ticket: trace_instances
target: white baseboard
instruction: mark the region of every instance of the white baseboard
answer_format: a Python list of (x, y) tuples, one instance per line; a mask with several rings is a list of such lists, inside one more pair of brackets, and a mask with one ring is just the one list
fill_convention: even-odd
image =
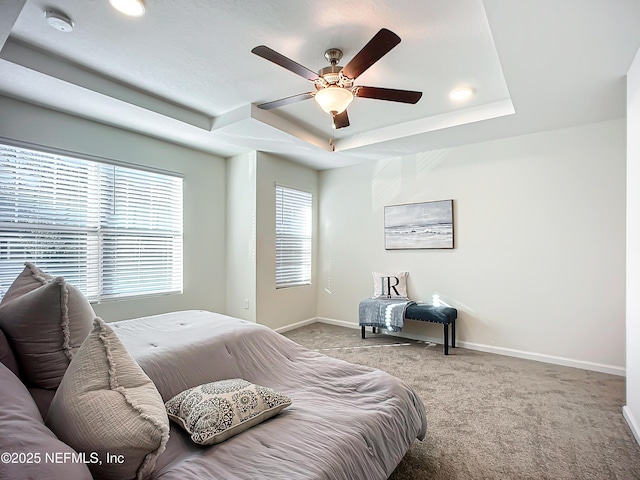
[(640, 424), (636, 420), (633, 414), (626, 404), (623, 408), (623, 415), (629, 426), (637, 442), (640, 446)]
[(328, 324), (340, 326), (348, 328), (359, 329), (361, 329), (359, 325), (355, 323), (339, 320), (328, 318), (322, 317), (318, 317), (317, 320), (318, 322)]
[(620, 376), (626, 376), (626, 369), (622, 367), (578, 360), (568, 358), (542, 354), (512, 349), (461, 341), (456, 343), (464, 348), (520, 358), (533, 360), (542, 362), (605, 373)]
[(281, 333), (298, 328), (311, 324), (315, 323), (319, 320), (315, 317), (313, 318), (307, 319), (299, 322), (274, 329), (275, 332), (280, 333)]
[[(601, 364), (542, 354), (469, 342), (456, 340), (456, 347), (514, 357), (588, 370), (620, 376), (626, 376), (626, 368), (611, 365)], [(390, 332), (382, 330), (383, 333), (393, 336), (427, 342), (441, 344), (444, 338), (412, 334), (408, 334), (403, 332)], [(360, 329), (359, 325), (355, 323), (321, 317), (317, 317), (318, 322), (351, 328)]]

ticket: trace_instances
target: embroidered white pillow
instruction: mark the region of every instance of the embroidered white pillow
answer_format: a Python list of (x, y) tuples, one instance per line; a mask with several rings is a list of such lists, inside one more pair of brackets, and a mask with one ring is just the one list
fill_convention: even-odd
[(177, 423), (190, 434), (193, 442), (203, 445), (219, 443), (256, 425), (276, 415), (292, 403), (290, 398), (270, 388), (253, 384), (245, 380), (236, 378), (208, 383), (188, 389), (176, 395), (165, 404), (169, 418)]
[(386, 273), (372, 272), (374, 287), (374, 294), (372, 298), (397, 298), (408, 299), (407, 288), (407, 280), (408, 272)]

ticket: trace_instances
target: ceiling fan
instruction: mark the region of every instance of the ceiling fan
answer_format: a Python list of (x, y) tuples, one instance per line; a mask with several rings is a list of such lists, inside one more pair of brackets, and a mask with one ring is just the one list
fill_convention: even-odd
[(299, 64), (266, 46), (262, 45), (251, 49), (253, 53), (274, 63), (312, 82), (317, 90), (288, 97), (258, 105), (259, 108), (267, 110), (287, 105), (311, 98), (315, 98), (320, 107), (333, 118), (333, 124), (336, 129), (350, 126), (347, 109), (354, 97), (369, 98), (397, 102), (413, 104), (417, 103), (422, 96), (422, 92), (365, 86), (355, 86), (354, 81), (365, 71), (402, 41), (399, 36), (387, 29), (383, 28), (343, 67), (338, 65), (343, 55), (342, 51), (336, 48), (329, 49), (325, 53), (325, 58), (329, 61), (330, 65), (319, 70), (317, 74), (313, 71)]

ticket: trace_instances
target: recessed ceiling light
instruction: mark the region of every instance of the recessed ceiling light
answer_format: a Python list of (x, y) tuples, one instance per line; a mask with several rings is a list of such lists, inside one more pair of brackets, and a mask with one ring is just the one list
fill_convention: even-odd
[(45, 10), (45, 17), (48, 24), (57, 30), (63, 32), (71, 32), (73, 29), (73, 21), (69, 17), (62, 13), (58, 11), (50, 10)]
[(473, 93), (473, 89), (469, 87), (461, 87), (463, 88), (458, 88), (451, 91), (449, 95), (452, 100), (461, 101), (459, 100), (464, 100), (470, 97)]
[(117, 10), (126, 15), (135, 17), (139, 17), (145, 14), (145, 6), (143, 0), (109, 0), (112, 6)]

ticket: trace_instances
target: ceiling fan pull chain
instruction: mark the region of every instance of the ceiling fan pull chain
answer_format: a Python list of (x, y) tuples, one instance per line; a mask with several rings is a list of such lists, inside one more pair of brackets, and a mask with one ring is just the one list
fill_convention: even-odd
[(333, 141), (334, 137), (335, 125), (335, 119), (333, 115), (332, 114), (332, 119), (331, 132), (329, 142), (330, 148), (331, 146), (331, 151), (334, 152), (335, 150), (335, 146)]

